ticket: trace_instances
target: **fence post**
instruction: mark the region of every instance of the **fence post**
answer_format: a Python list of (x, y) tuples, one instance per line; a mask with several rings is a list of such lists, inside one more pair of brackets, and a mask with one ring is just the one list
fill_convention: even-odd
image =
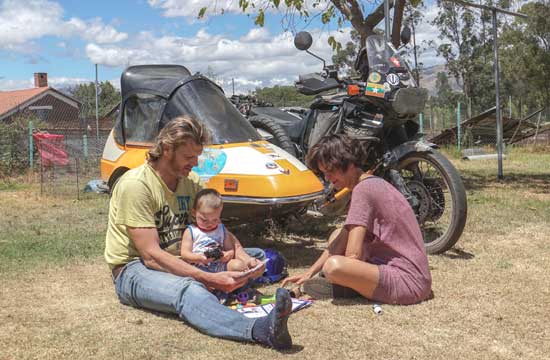
[(460, 101), (457, 101), (457, 148), (460, 153), (461, 150), (461, 106)]
[(87, 135), (85, 134), (83, 134), (83, 148), (84, 156), (87, 160), (88, 156), (88, 146)]
[(423, 123), (423, 113), (419, 113), (419, 131), (421, 135), (421, 140), (424, 140)]
[(34, 162), (33, 155), (33, 146), (34, 148), (33, 139), (33, 126), (32, 121), (29, 121), (29, 160), (30, 168), (33, 169)]

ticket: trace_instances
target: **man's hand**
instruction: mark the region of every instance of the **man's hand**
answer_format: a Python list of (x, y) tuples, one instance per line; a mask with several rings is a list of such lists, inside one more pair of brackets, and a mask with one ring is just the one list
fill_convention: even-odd
[[(266, 264), (264, 263), (259, 269), (249, 275), (248, 278), (253, 279), (257, 278), (263, 275), (265, 271), (265, 268)], [(252, 269), (253, 268), (259, 264), (263, 262), (255, 258), (250, 257), (247, 262), (246, 264), (248, 269)]]
[(212, 288), (226, 292), (230, 292), (246, 284), (248, 277), (243, 278), (242, 275), (239, 279), (240, 272), (226, 271), (227, 272), (211, 273), (205, 273), (204, 277), (201, 281), (207, 286)]

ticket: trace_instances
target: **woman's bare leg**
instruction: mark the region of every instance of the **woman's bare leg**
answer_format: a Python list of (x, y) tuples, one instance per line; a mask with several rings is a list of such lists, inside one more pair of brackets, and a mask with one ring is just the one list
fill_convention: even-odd
[(323, 267), (323, 272), (326, 278), (332, 283), (347, 287), (353, 289), (365, 297), (371, 299), (373, 295), (374, 291), (377, 287), (379, 282), (379, 271), (378, 266), (360, 260), (354, 259), (339, 255), (335, 255), (328, 258)]
[(344, 228), (338, 228), (333, 231), (330, 235), (328, 241), (327, 251), (329, 255), (344, 255), (346, 250), (349, 232)]

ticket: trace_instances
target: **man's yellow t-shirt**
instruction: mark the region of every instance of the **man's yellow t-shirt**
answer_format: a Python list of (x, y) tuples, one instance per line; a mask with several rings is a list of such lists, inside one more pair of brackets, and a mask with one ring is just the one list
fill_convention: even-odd
[(175, 255), (179, 255), (182, 235), (190, 219), (190, 211), (196, 194), (201, 188), (198, 175), (192, 172), (187, 178), (183, 178), (179, 181), (175, 193), (171, 191), (150, 164), (146, 163), (125, 173), (119, 180), (111, 197), (109, 211), (109, 220), (106, 238), (105, 259), (111, 268), (117, 265), (125, 264), (140, 257), (133, 243), (128, 236), (127, 227), (155, 227), (159, 235), (161, 248)]

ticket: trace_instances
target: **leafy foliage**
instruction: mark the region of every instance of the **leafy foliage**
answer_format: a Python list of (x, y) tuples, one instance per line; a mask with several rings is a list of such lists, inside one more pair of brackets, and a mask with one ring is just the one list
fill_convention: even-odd
[[(81, 115), (86, 118), (94, 118), (96, 113), (95, 110), (95, 84), (91, 82), (84, 84), (80, 84), (69, 90), (70, 95), (82, 102)], [(116, 105), (120, 102), (121, 98), (120, 92), (108, 81), (98, 83), (99, 85), (98, 108), (99, 117), (103, 117)]]
[(313, 96), (308, 96), (298, 93), (296, 89), (292, 86), (275, 86), (273, 87), (257, 88), (255, 92), (256, 94), (256, 98), (260, 101), (271, 103), (277, 107), (293, 106), (297, 106), (308, 107), (312, 100), (313, 100)]
[(501, 67), (504, 74), (504, 86), (505, 92), (518, 99), (521, 107), (526, 106), (532, 108), (550, 105), (550, 57), (550, 10), (550, 6), (542, 2), (526, 3), (519, 11), (528, 15), (528, 19), (516, 18), (514, 22), (504, 27), (501, 38)]
[(29, 122), (32, 121), (35, 127), (40, 127), (43, 125), (37, 117), (31, 114), (23, 114), (14, 117), (5, 122), (0, 122), (0, 178), (6, 178), (23, 172), (29, 165)]

